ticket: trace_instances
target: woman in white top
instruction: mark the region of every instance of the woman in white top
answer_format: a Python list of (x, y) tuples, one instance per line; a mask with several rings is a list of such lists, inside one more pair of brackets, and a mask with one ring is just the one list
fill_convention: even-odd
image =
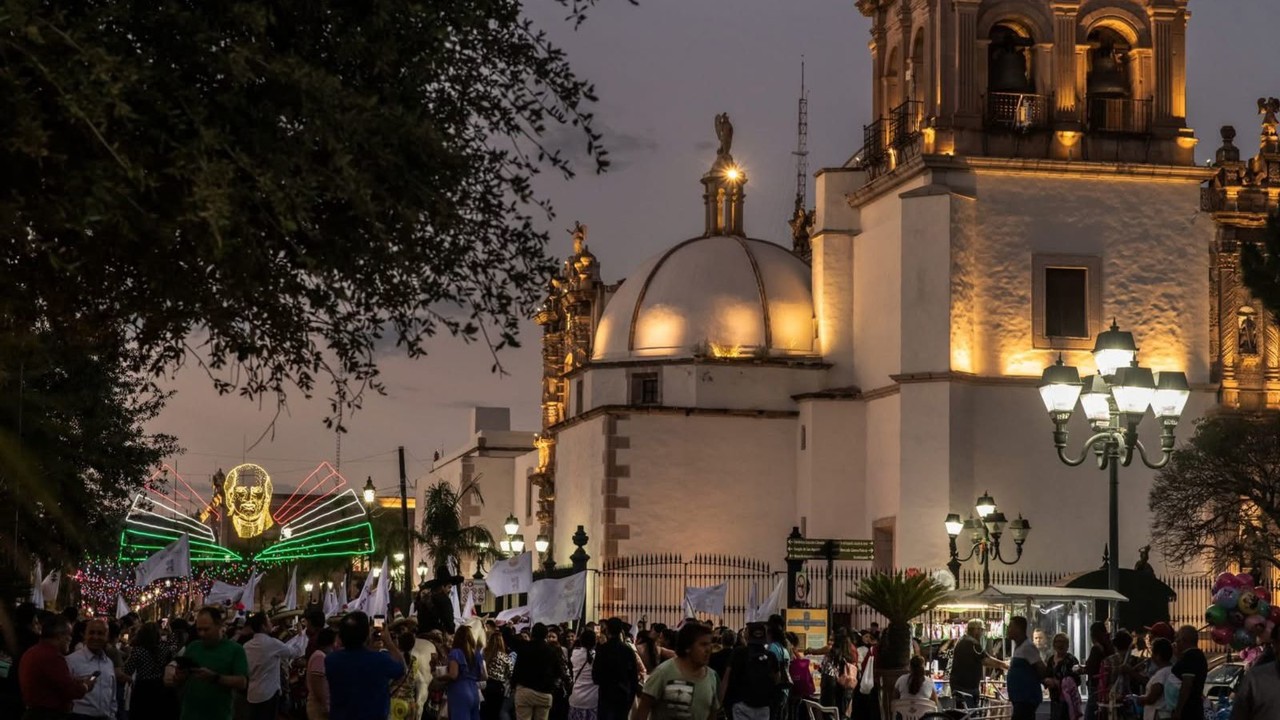
[(895, 695), (898, 700), (920, 700), (936, 703), (936, 690), (934, 684), (926, 674), (924, 660), (920, 655), (913, 655), (910, 660), (910, 669), (909, 673), (900, 677), (895, 686)]
[(592, 667), (595, 657), (596, 635), (594, 630), (587, 629), (578, 637), (570, 657), (571, 688), (569, 700), (569, 720), (597, 720), (598, 688), (593, 679)]
[(1171, 680), (1172, 645), (1167, 639), (1158, 638), (1151, 645), (1151, 658), (1157, 669), (1148, 681), (1146, 694), (1137, 701), (1144, 707), (1143, 720), (1162, 720), (1172, 717), (1172, 712), (1166, 700), (1166, 689)]

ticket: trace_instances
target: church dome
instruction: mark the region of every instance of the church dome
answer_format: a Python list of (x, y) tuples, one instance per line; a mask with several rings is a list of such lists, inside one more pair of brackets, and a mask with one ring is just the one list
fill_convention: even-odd
[(769, 242), (735, 236), (713, 235), (690, 239), (643, 263), (620, 287), (607, 304), (595, 333), (593, 361), (612, 361), (654, 358), (684, 358), (702, 354), (720, 357), (810, 357), (815, 354), (814, 313), (809, 265), (784, 248)]

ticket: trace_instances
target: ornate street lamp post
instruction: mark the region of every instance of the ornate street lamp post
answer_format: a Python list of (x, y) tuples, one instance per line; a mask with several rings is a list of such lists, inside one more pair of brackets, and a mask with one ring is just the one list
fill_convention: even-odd
[[(1054, 425), (1053, 438), (1059, 459), (1070, 467), (1083, 464), (1091, 452), (1095, 455), (1098, 468), (1109, 472), (1109, 530), (1107, 551), (1108, 589), (1119, 592), (1118, 471), (1120, 466), (1129, 466), (1136, 454), (1149, 469), (1160, 469), (1169, 462), (1175, 442), (1175, 431), (1190, 393), (1185, 373), (1173, 371), (1154, 372), (1137, 364), (1137, 350), (1132, 333), (1121, 331), (1113, 319), (1110, 329), (1098, 334), (1093, 353), (1098, 372), (1081, 380), (1077, 368), (1064, 364), (1061, 357), (1044, 371), (1040, 388), (1043, 401)], [(1066, 427), (1078, 401), (1094, 432), (1084, 443), (1078, 456), (1072, 457), (1067, 452), (1068, 431)], [(1160, 456), (1153, 460), (1138, 436), (1138, 428), (1149, 407), (1160, 424)], [(1110, 620), (1116, 621), (1116, 604), (1113, 600), (1109, 606)]]
[[(950, 558), (948, 565), (958, 588), (960, 583), (959, 571), (962, 563), (976, 556), (983, 569), (982, 584), (984, 589), (990, 586), (990, 562), (993, 558), (1006, 565), (1016, 564), (1022, 556), (1024, 543), (1031, 528), (1030, 523), (1019, 515), (1014, 521), (1008, 521), (989, 494), (985, 493), (974, 503), (978, 518), (971, 516), (963, 522), (957, 513), (950, 513), (944, 522), (949, 539)], [(1006, 528), (1015, 541), (1015, 555), (1013, 559), (1007, 559), (1002, 555), (1001, 540)], [(960, 557), (957, 546), (957, 539), (963, 530), (969, 530), (971, 545), (967, 554)]]

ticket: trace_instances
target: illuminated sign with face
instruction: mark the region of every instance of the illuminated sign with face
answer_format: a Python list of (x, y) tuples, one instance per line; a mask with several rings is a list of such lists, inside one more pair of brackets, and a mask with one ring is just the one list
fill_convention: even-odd
[(270, 512), (272, 496), (272, 483), (268, 474), (262, 467), (252, 464), (242, 464), (232, 469), (226, 476), (222, 488), (226, 506), (231, 518), (233, 526), (238, 536), (245, 539), (259, 536), (274, 525)]

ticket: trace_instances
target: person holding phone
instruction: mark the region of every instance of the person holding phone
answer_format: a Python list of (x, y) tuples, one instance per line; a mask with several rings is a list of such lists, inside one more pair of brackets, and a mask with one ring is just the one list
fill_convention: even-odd
[(107, 622), (99, 617), (86, 622), (83, 644), (65, 659), (72, 676), (92, 678), (95, 686), (81, 698), (74, 701), (71, 715), (78, 718), (103, 718), (114, 720), (117, 708), (116, 697), (115, 665), (106, 652), (109, 630)]
[(245, 691), (248, 686), (248, 662), (243, 646), (223, 637), (222, 625), (223, 615), (221, 608), (209, 606), (198, 611), (195, 624), (197, 639), (186, 646), (181, 656), (176, 659), (175, 682), (181, 686), (181, 720), (232, 720), (234, 705), (234, 690)]
[(96, 686), (96, 679), (91, 677), (79, 678), (72, 675), (64, 658), (70, 644), (71, 628), (66, 619), (59, 615), (49, 615), (41, 620), (40, 642), (25, 652), (19, 669), (19, 682), (24, 703), (26, 707), (22, 720), (42, 720), (65, 717), (71, 710), (74, 701), (82, 698)]

